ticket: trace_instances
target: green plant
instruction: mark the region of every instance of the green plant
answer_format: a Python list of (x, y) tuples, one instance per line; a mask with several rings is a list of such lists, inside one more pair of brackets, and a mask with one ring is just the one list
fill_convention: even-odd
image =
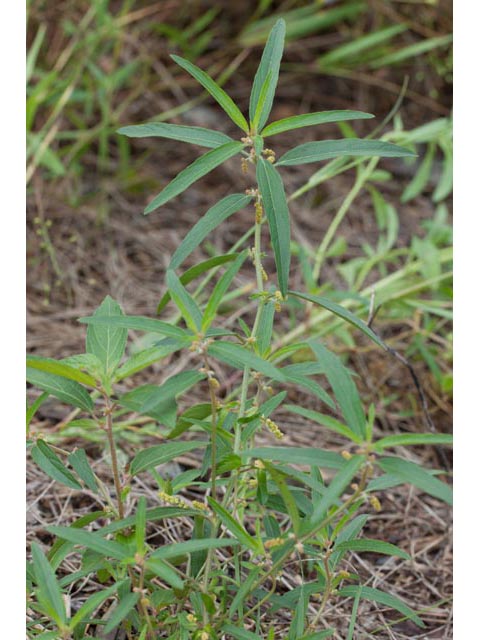
[[(451, 504), (451, 489), (430, 470), (385, 452), (400, 445), (451, 444), (450, 436), (441, 434), (404, 434), (374, 438), (375, 407), (365, 410), (349, 369), (317, 339), (272, 341), (275, 316), (287, 301), (307, 301), (353, 326), (381, 349), (387, 346), (364, 321), (328, 297), (289, 289), (290, 229), (288, 205), (279, 168), (322, 160), (355, 156), (375, 158), (357, 168), (359, 181), (380, 157), (411, 157), (413, 152), (388, 141), (350, 138), (306, 143), (292, 149), (277, 160), (274, 151), (264, 146), (264, 139), (298, 127), (373, 117), (357, 111), (333, 111), (296, 116), (268, 124), (283, 50), (285, 23), (280, 19), (272, 29), (253, 83), (248, 121), (225, 92), (209, 76), (187, 60), (174, 56), (174, 60), (207, 90), (242, 131), (240, 142), (212, 130), (160, 123), (124, 127), (119, 132), (132, 137), (161, 136), (206, 147), (208, 151), (176, 176), (146, 208), (145, 214), (159, 208), (224, 161), (240, 155), (242, 171), (255, 170), (256, 183), (245, 192), (229, 195), (213, 206), (191, 229), (172, 257), (166, 276), (168, 294), (159, 302), (160, 311), (170, 299), (178, 309), (181, 325), (149, 317), (125, 315), (117, 302), (108, 296), (92, 316), (80, 320), (87, 325), (85, 353), (60, 360), (28, 356), (27, 381), (44, 392), (27, 409), (27, 434), (31, 456), (45, 473), (73, 490), (93, 492), (102, 508), (66, 526), (49, 526), (47, 531), (58, 538), (46, 556), (35, 544), (27, 570), (29, 605), (35, 616), (29, 627), (29, 638), (84, 638), (95, 628), (96, 637), (123, 626), (128, 638), (216, 639), (275, 638), (274, 618), (267, 614), (282, 609), (290, 612), (289, 640), (327, 638), (334, 632), (319, 622), (333, 596), (354, 597), (350, 638), (353, 633), (360, 598), (371, 600), (395, 609), (421, 627), (424, 623), (415, 611), (388, 592), (358, 584), (359, 576), (341, 566), (348, 553), (374, 552), (409, 559), (405, 551), (387, 542), (360, 537), (371, 510), (381, 509), (377, 490), (409, 482), (436, 498)], [(112, 474), (111, 487), (95, 473), (83, 448), (68, 452), (29, 430), (35, 413), (49, 394), (89, 416), (83, 422), (106, 438)], [(262, 430), (281, 441), (284, 434), (271, 416), (279, 409), (321, 424), (346, 440), (342, 454), (322, 448), (256, 447), (255, 436)], [(176, 275), (183, 263), (216, 226), (247, 207), (252, 215), (253, 248), (238, 248)], [(229, 329), (218, 325), (219, 309), (240, 269), (249, 257), (255, 269), (255, 318), (250, 328), (243, 319)], [(114, 424), (119, 416), (142, 415), (156, 422), (163, 443), (139, 450), (126, 467), (120, 459)], [(146, 384), (123, 393), (119, 384), (174, 352), (187, 352), (191, 365), (158, 385)], [(64, 591), (92, 574), (102, 585), (72, 613), (65, 605)], [(149, 541), (149, 528), (155, 521), (185, 522), (186, 539), (173, 543)], [(202, 467), (181, 472), (173, 478), (162, 477), (161, 466), (193, 450), (203, 451)], [(225, 269), (203, 304), (185, 286), (199, 275), (216, 273), (223, 264)], [(339, 417), (285, 402), (288, 388), (302, 388)], [(129, 329), (159, 335), (157, 343), (124, 359)], [(135, 478), (148, 472), (159, 490), (160, 506), (147, 507), (145, 496), (137, 497)], [(282, 594), (278, 583), (286, 562), (295, 562), (304, 578), (301, 586)], [(276, 268), (277, 287), (264, 271), (263, 226), (268, 227)], [(204, 394), (204, 401), (189, 406), (178, 415), (177, 399), (195, 386)], [(227, 392), (221, 382), (223, 368), (240, 370), (242, 383)], [(63, 561), (74, 553), (82, 557), (79, 570), (56, 578)], [(308, 608), (314, 598), (320, 602), (313, 616)], [(192, 490), (204, 498), (191, 500)]]

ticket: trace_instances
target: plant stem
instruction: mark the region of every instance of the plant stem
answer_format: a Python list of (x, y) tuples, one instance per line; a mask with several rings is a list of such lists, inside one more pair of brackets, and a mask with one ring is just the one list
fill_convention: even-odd
[(105, 397), (106, 404), (105, 411), (106, 421), (105, 428), (107, 435), (109, 446), (111, 459), (111, 463), (114, 482), (117, 499), (118, 519), (124, 519), (124, 511), (122, 495), (122, 491), (119, 473), (117, 453), (113, 433), (113, 427), (112, 414), (114, 407), (109, 398), (106, 394)]

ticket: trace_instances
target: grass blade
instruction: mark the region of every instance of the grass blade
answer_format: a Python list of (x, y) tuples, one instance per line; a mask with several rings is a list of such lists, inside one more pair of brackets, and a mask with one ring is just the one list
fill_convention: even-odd
[(171, 58), (181, 67), (185, 70), (200, 83), (217, 102), (236, 125), (247, 134), (249, 129), (247, 121), (239, 109), (227, 93), (206, 73), (198, 67), (185, 59), (175, 55), (171, 55)]
[(180, 125), (165, 123), (148, 123), (144, 124), (127, 126), (117, 129), (117, 133), (131, 138), (158, 137), (176, 140), (185, 142), (208, 148), (216, 148), (232, 140), (229, 136), (223, 133), (201, 127)]
[(208, 152), (196, 159), (193, 163), (177, 174), (175, 178), (156, 196), (144, 210), (144, 214), (147, 215), (184, 191), (192, 184), (227, 160), (236, 155), (246, 146), (241, 142), (232, 141), (222, 145)]
[(348, 110), (332, 110), (312, 113), (285, 118), (272, 123), (263, 129), (262, 133), (262, 137), (266, 137), (292, 130), (305, 127), (328, 123), (359, 119), (367, 119), (374, 118), (374, 115), (364, 112)]
[(282, 296), (286, 297), (288, 286), (288, 281), (290, 265), (290, 223), (288, 206), (282, 180), (279, 174), (273, 166), (262, 158), (259, 158), (257, 165), (257, 178), (268, 223), (274, 254), (279, 286)]
[(276, 162), (276, 166), (289, 166), (315, 162), (345, 156), (386, 157), (411, 157), (417, 155), (407, 149), (391, 143), (377, 140), (372, 140), (352, 138), (347, 139), (331, 140), (326, 140), (306, 143), (295, 147), (286, 153)]

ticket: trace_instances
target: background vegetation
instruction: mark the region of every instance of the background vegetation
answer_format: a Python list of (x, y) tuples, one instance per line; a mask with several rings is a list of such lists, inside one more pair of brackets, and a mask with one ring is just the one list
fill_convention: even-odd
[[(420, 396), (408, 367), (397, 358), (379, 354), (348, 329), (326, 316), (309, 311), (300, 325), (284, 316), (284, 331), (291, 337), (323, 335), (352, 366), (365, 397), (377, 406), (376, 428), (389, 434), (428, 429), (449, 432), (451, 420), (451, 235), (450, 214), (451, 168), (451, 8), (449, 2), (348, 1), (344, 2), (261, 2), (228, 3), (163, 1), (154, 3), (90, 1), (40, 2), (29, 3), (28, 103), (28, 267), (29, 351), (59, 357), (80, 352), (84, 333), (75, 318), (89, 314), (109, 292), (129, 313), (154, 315), (161, 295), (164, 269), (190, 224), (239, 180), (235, 163), (214, 172), (160, 212), (144, 219), (140, 214), (152, 193), (156, 193), (191, 160), (191, 151), (176, 142), (131, 141), (114, 133), (119, 126), (151, 120), (211, 127), (231, 133), (231, 125), (168, 57), (171, 51), (192, 60), (212, 73), (246, 111), (251, 81), (268, 31), (278, 15), (288, 20), (287, 43), (272, 120), (301, 112), (348, 108), (374, 113), (395, 142), (414, 145), (420, 157), (410, 164), (385, 161), (359, 186), (345, 163), (316, 172), (302, 166), (289, 175), (294, 247), (292, 279), (307, 291), (323, 293), (364, 314), (375, 290), (375, 328), (394, 350), (408, 358), (424, 391)], [(410, 551), (415, 561), (396, 570), (394, 582), (398, 595), (426, 611), (427, 630), (423, 636), (407, 621), (390, 628), (391, 620), (378, 629), (378, 618), (369, 616), (369, 603), (363, 604), (360, 631), (381, 637), (450, 637), (450, 562), (449, 509), (432, 498), (396, 487), (385, 492), (383, 512), (374, 519), (370, 533), (400, 545), (405, 537), (416, 541)], [(29, 541), (49, 542), (45, 525), (65, 523), (92, 509), (88, 501), (65, 500), (35, 466), (29, 467)], [(79, 434), (89, 437), (99, 460), (104, 441), (51, 400), (38, 411), (33, 430), (48, 434), (49, 441), (74, 444)], [(236, 217), (194, 261), (225, 253), (251, 225)], [(315, 441), (337, 448), (341, 443), (321, 427), (289, 430), (287, 416), (282, 421), (288, 442), (298, 447)], [(140, 440), (157, 437), (151, 422), (118, 425), (126, 460)], [(403, 454), (449, 473), (449, 461), (434, 448), (421, 447)], [(363, 558), (365, 574), (374, 586), (384, 580), (389, 568)], [(237, 313), (234, 294), (224, 308), (226, 326)], [(290, 134), (296, 144), (314, 139), (309, 129)], [(238, 279), (238, 294), (254, 284), (248, 271)], [(371, 120), (353, 125), (357, 136), (372, 133)], [(148, 375), (160, 382), (166, 375), (164, 363)], [(168, 373), (178, 371), (183, 363), (172, 357)], [(354, 130), (344, 123), (340, 132), (347, 136)], [(185, 468), (199, 464), (186, 455)], [(338, 138), (337, 124), (325, 131)], [(307, 406), (307, 397), (299, 394), (298, 403)]]

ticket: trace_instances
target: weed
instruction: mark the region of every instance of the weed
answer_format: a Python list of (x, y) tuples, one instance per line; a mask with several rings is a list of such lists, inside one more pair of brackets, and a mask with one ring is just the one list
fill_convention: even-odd
[[(94, 314), (80, 321), (87, 325), (85, 353), (60, 360), (28, 356), (27, 381), (44, 392), (27, 411), (28, 443), (32, 458), (48, 476), (74, 490), (92, 492), (103, 507), (67, 526), (46, 527), (57, 540), (46, 555), (35, 543), (27, 573), (30, 612), (29, 638), (82, 638), (123, 628), (128, 638), (215, 639), (275, 638), (275, 612), (282, 608), (290, 617), (289, 640), (329, 638), (336, 620), (323, 624), (333, 597), (353, 598), (350, 639), (353, 635), (360, 600), (366, 599), (394, 609), (421, 628), (425, 623), (409, 605), (386, 591), (364, 585), (347, 558), (359, 553), (376, 553), (408, 560), (408, 553), (390, 542), (360, 536), (371, 514), (382, 509), (377, 489), (408, 483), (450, 505), (451, 488), (432, 471), (387, 452), (401, 445), (450, 445), (451, 436), (434, 433), (408, 433), (374, 439), (375, 406), (366, 411), (349, 369), (315, 336), (296, 342), (298, 334), (272, 339), (275, 316), (305, 302), (354, 327), (381, 349), (389, 348), (369, 324), (327, 296), (290, 289), (290, 214), (281, 171), (293, 165), (359, 157), (354, 195), (368, 183), (380, 157), (411, 158), (415, 152), (386, 140), (346, 138), (300, 144), (277, 158), (273, 136), (302, 127), (373, 117), (369, 114), (346, 110), (297, 115), (268, 124), (283, 51), (285, 23), (280, 19), (271, 31), (252, 85), (248, 120), (224, 90), (195, 64), (176, 55), (172, 58), (212, 96), (240, 130), (238, 141), (218, 131), (181, 125), (154, 123), (124, 127), (119, 132), (130, 137), (163, 137), (202, 146), (208, 150), (174, 178), (146, 207), (145, 214), (155, 211), (219, 165), (233, 158), (252, 181), (246, 190), (225, 196), (196, 222), (173, 255), (166, 276), (168, 295), (159, 303), (160, 310), (171, 300), (178, 310), (180, 323), (124, 314), (118, 303), (108, 296)], [(85, 424), (107, 441), (111, 473), (111, 487), (96, 474), (84, 449), (68, 452), (29, 430), (31, 419), (49, 394), (88, 416)], [(259, 434), (284, 442), (282, 421), (272, 417), (278, 408), (321, 424), (345, 440), (342, 454), (316, 447), (256, 446)], [(183, 263), (215, 227), (239, 212), (251, 216), (253, 244), (203, 262), (178, 275)], [(218, 323), (219, 311), (242, 265), (250, 260), (255, 272), (255, 318), (251, 327), (242, 319), (228, 330)], [(120, 416), (139, 414), (162, 425), (161, 444), (142, 449), (125, 465), (119, 454), (115, 423)], [(189, 365), (159, 385), (146, 384), (125, 392), (119, 383), (173, 353), (186, 353)], [(224, 268), (204, 305), (186, 287), (193, 278)], [(74, 612), (69, 606), (68, 590), (93, 574), (101, 584)], [(194, 450), (204, 452), (201, 467), (166, 476), (161, 467)], [(306, 390), (319, 406), (337, 414), (337, 418), (293, 404), (283, 404), (289, 388)], [(124, 359), (129, 329), (158, 335), (157, 343)], [(150, 539), (151, 524), (160, 521), (184, 526), (186, 533), (180, 541)], [(309, 280), (315, 283), (344, 213), (343, 207), (315, 257)], [(384, 223), (383, 252), (391, 251), (393, 216), (371, 184), (370, 192)], [(148, 507), (146, 499), (136, 495), (136, 478), (148, 473), (158, 486), (158, 504)], [(299, 586), (282, 594), (281, 582), (286, 563), (294, 563), (303, 579)], [(177, 399), (196, 387), (205, 398), (177, 415)], [(276, 274), (265, 273), (262, 228), (268, 229)], [(66, 559), (81, 554), (80, 569), (56, 576)], [(237, 386), (225, 385), (226, 371), (239, 370), (242, 379)], [(355, 273), (353, 277), (360, 287), (364, 279)]]

